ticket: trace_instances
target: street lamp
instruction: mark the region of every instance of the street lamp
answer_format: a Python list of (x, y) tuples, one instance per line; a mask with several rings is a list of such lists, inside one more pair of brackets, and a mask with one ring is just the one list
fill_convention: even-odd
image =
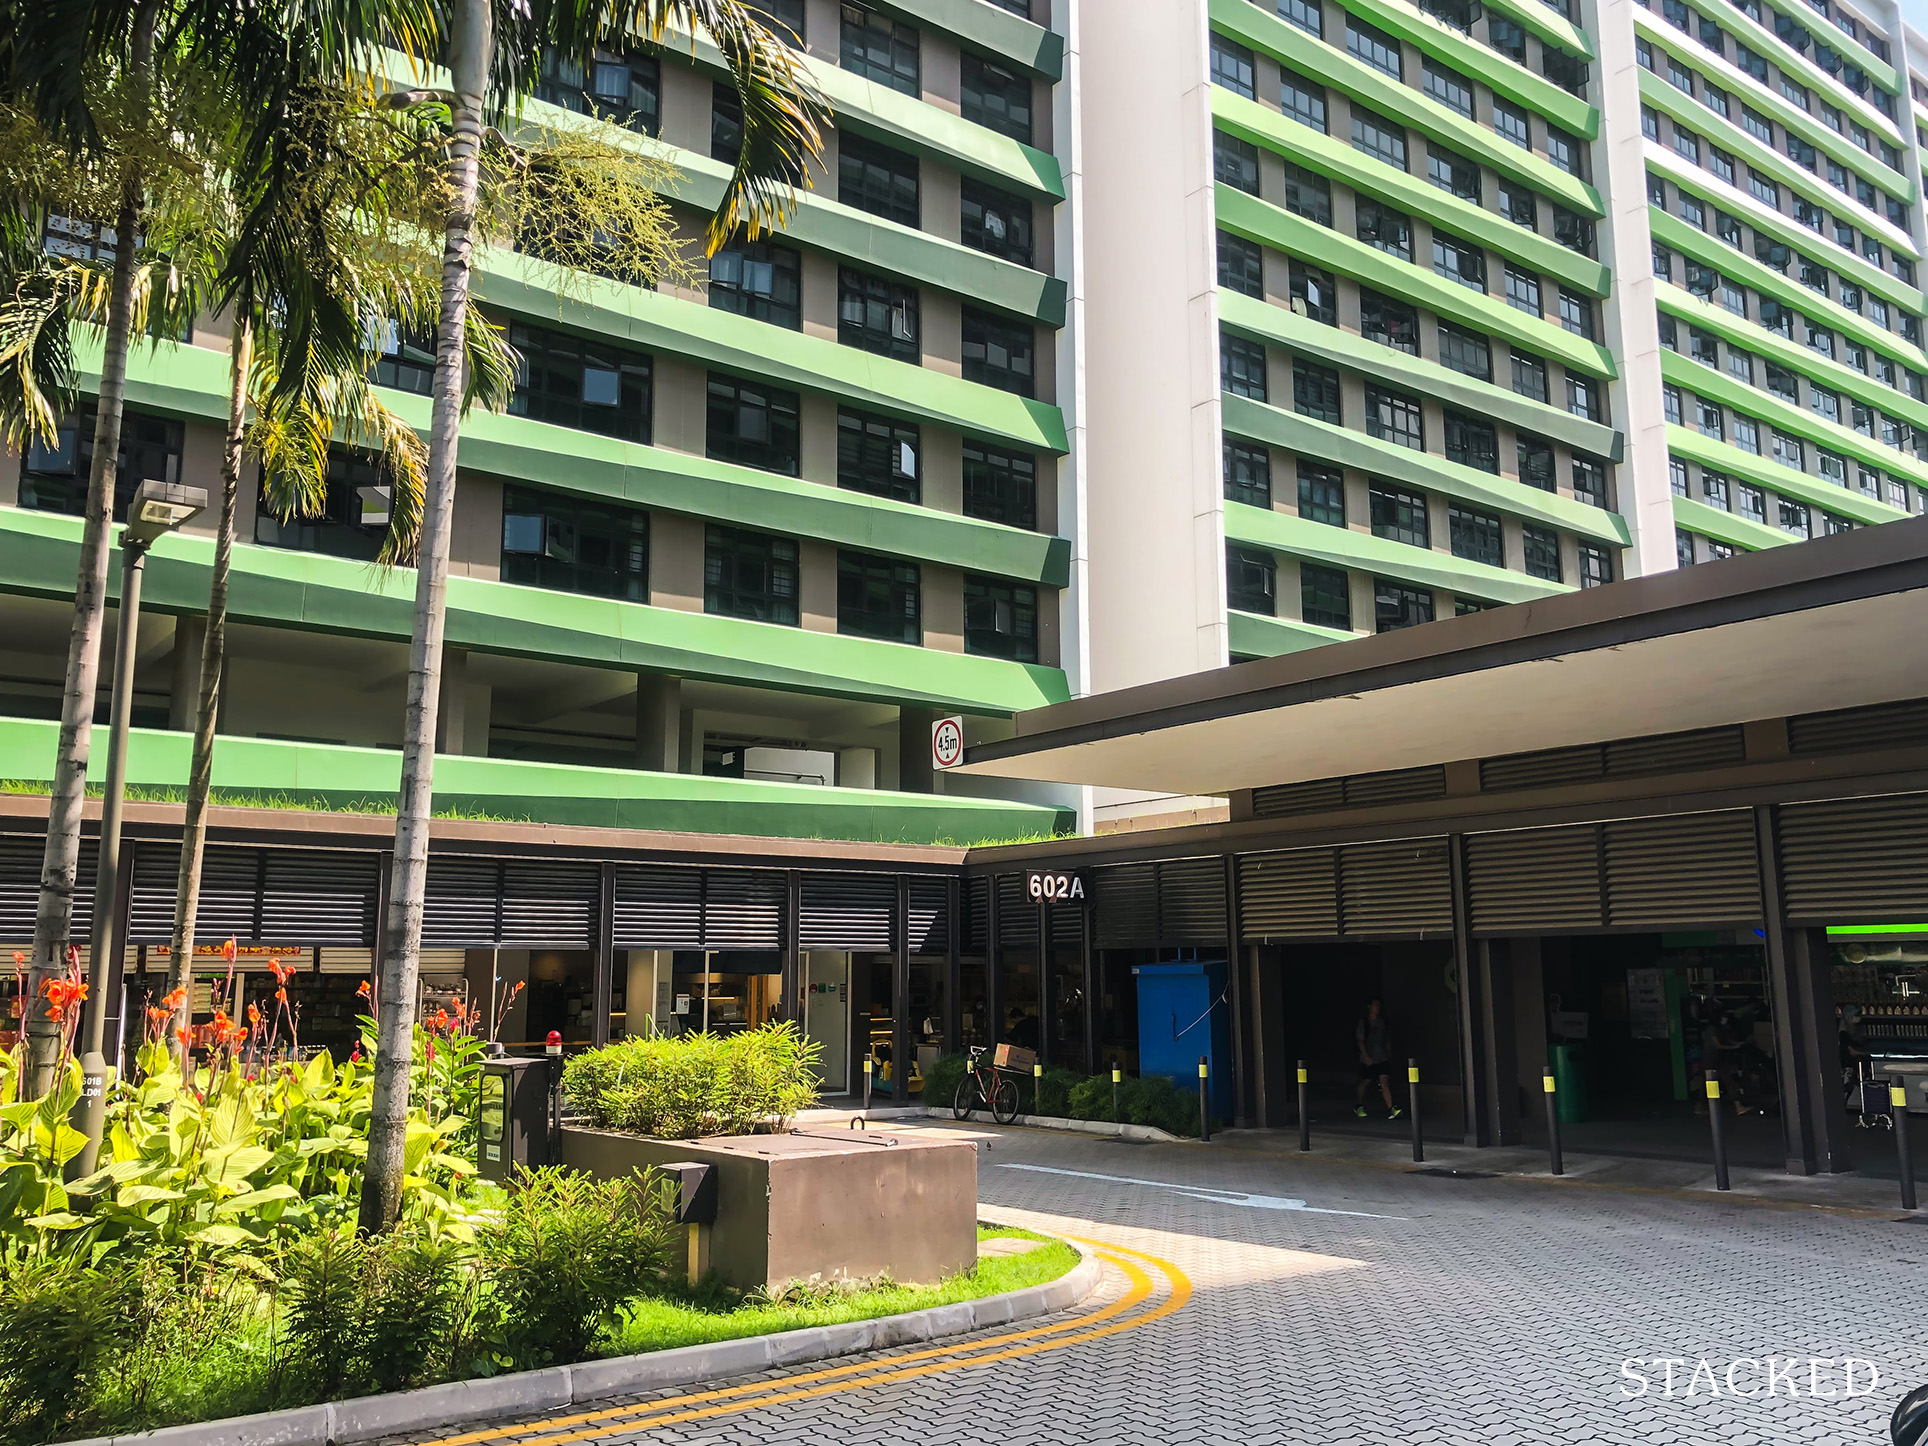
[(146, 479), (136, 489), (121, 536), (121, 579), (115, 668), (110, 710), (110, 737), (101, 823), (91, 945), (90, 982), (83, 1023), (82, 1089), (72, 1123), (86, 1135), (87, 1142), (72, 1164), (73, 1179), (94, 1172), (103, 1131), (107, 1064), (102, 1054), (107, 986), (125, 949), (119, 931), (118, 883), (123, 800), (141, 588), (145, 556), (154, 542), (183, 525), (207, 506), (205, 489)]

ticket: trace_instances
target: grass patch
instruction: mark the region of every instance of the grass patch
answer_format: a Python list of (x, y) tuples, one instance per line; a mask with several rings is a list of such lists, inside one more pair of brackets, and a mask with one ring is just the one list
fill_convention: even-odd
[[(215, 806), (364, 815), (393, 818), (396, 814), (396, 795), (386, 795), (339, 798), (317, 795), (211, 789), (208, 801)], [(446, 805), (432, 808), (432, 818), (503, 823), (527, 823), (536, 821), (528, 815), (502, 815), (460, 806)], [(124, 796), (130, 801), (181, 804), (186, 802), (186, 789), (178, 786), (127, 784)], [(0, 795), (48, 796), (51, 784), (43, 780), (0, 779)], [(86, 793), (91, 799), (104, 797), (104, 784), (87, 784)]]
[(639, 1301), (606, 1347), (609, 1355), (625, 1355), (868, 1319), (930, 1308), (1038, 1285), (1060, 1277), (1076, 1265), (1079, 1254), (1067, 1243), (1013, 1227), (978, 1226), (978, 1239), (1019, 1238), (1048, 1241), (1037, 1249), (1017, 1256), (990, 1258), (933, 1286), (910, 1286), (881, 1281), (842, 1287), (795, 1288), (776, 1299), (737, 1295), (713, 1283), (680, 1297)]

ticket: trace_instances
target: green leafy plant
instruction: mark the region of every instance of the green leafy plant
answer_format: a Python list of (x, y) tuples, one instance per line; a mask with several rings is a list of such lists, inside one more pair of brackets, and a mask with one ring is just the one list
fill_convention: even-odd
[(0, 1442), (36, 1443), (50, 1438), (89, 1399), (113, 1355), (130, 1341), (136, 1331), (135, 1287), (127, 1273), (97, 1269), (71, 1257), (0, 1265), (0, 1296), (6, 1303), (0, 1334)]
[(571, 1105), (596, 1126), (666, 1138), (695, 1138), (782, 1126), (799, 1111), (816, 1103), (822, 1046), (805, 1038), (793, 1022), (785, 1022), (729, 1035), (641, 1036), (572, 1057), (564, 1067), (564, 1088)]
[(289, 1252), (282, 1300), (292, 1362), (318, 1397), (329, 1399), (360, 1392), (397, 1390), (443, 1378), (456, 1355), (475, 1302), (471, 1262), (458, 1244), (408, 1231), (364, 1238), (343, 1227), (323, 1230), (296, 1242)]
[[(1082, 1077), (1070, 1070), (1048, 1069), (1040, 1086), (1030, 1080), (1020, 1083), (1021, 1108), (1028, 1113), (1082, 1120), (1122, 1122), (1156, 1127), (1174, 1135), (1190, 1137), (1199, 1133), (1197, 1097), (1176, 1087), (1171, 1080), (1162, 1076), (1125, 1076), (1116, 1089), (1116, 1109), (1113, 1105), (1114, 1090), (1109, 1073)], [(963, 1056), (944, 1056), (925, 1072), (924, 1104), (933, 1111), (946, 1111), (966, 1067)]]

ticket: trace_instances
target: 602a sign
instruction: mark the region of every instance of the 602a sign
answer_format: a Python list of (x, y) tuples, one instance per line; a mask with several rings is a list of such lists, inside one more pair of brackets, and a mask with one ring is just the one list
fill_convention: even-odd
[(1054, 871), (1032, 870), (1027, 872), (1027, 894), (1032, 901), (1059, 903), (1084, 901), (1088, 895), (1083, 874), (1076, 871)]

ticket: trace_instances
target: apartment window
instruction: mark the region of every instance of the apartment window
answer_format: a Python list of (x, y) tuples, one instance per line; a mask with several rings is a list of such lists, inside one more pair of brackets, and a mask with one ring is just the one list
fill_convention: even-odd
[(1727, 351), (1724, 369), (1732, 376), (1746, 384), (1752, 385), (1754, 378), (1754, 359), (1751, 354), (1730, 345)]
[(1455, 504), (1449, 507), (1448, 519), (1451, 551), (1455, 557), (1498, 568), (1504, 566), (1504, 553), (1502, 523), (1499, 517)]
[(1516, 393), (1542, 403), (1550, 401), (1548, 367), (1544, 359), (1514, 348), (1512, 352), (1512, 387)]
[(1441, 364), (1452, 370), (1485, 381), (1492, 381), (1491, 345), (1486, 337), (1441, 323), (1438, 333), (1439, 349)]
[(1522, 433), (1516, 439), (1516, 457), (1519, 480), (1523, 484), (1549, 493), (1556, 491), (1553, 448), (1547, 440)]
[(1753, 196), (1771, 209), (1779, 210), (1779, 190), (1776, 184), (1755, 171), (1750, 170), (1748, 183), (1750, 192)]
[(916, 29), (860, 4), (844, 3), (841, 7), (840, 55), (842, 68), (912, 97), (919, 95), (919, 38)]
[(1527, 525), (1522, 530), (1526, 571), (1529, 575), (1556, 583), (1562, 580), (1562, 574), (1558, 533), (1550, 529)]
[(1809, 392), (1809, 409), (1824, 419), (1838, 424), (1841, 420), (1840, 396), (1832, 390), (1820, 386), (1810, 385)]
[(1696, 327), (1689, 327), (1690, 353), (1695, 361), (1711, 367), (1718, 365), (1718, 339), (1711, 333)]
[(917, 564), (870, 554), (840, 550), (838, 556), (838, 633), (909, 644), (921, 644), (920, 578)]
[(1567, 390), (1567, 410), (1572, 414), (1596, 421), (1600, 420), (1600, 410), (1601, 392), (1598, 383), (1569, 371), (1566, 378)]
[(1277, 11), (1284, 19), (1316, 36), (1323, 36), (1322, 12), (1318, 0), (1278, 0)]
[(918, 161), (913, 155), (863, 139), (846, 130), (838, 135), (839, 202), (868, 213), (915, 228), (920, 224)]
[(839, 273), (839, 302), (838, 341), (872, 353), (914, 363), (921, 361), (919, 313), (919, 294), (915, 288), (850, 267), (842, 267)]
[(510, 413), (528, 419), (641, 443), (649, 442), (651, 410), (651, 366), (649, 357), (578, 337), (520, 323), (511, 323), (509, 340), (521, 356)]
[(1726, 93), (1711, 83), (1705, 83), (1703, 90), (1703, 100), (1708, 108), (1724, 118), (1730, 117), (1730, 102)]
[(1567, 249), (1592, 258), (1595, 238), (1594, 227), (1592, 221), (1556, 205), (1553, 209), (1553, 235), (1556, 242)]
[(799, 398), (796, 392), (770, 388), (761, 384), (710, 374), (708, 385), (706, 456), (784, 475), (797, 476), (799, 468)]
[(1369, 505), (1371, 529), (1374, 536), (1420, 548), (1430, 548), (1426, 499), (1424, 495), (1407, 491), (1385, 483), (1374, 482), (1369, 489)]
[(1505, 269), (1505, 293), (1508, 304), (1535, 317), (1543, 316), (1540, 279), (1536, 276), (1519, 271), (1509, 265)]
[(1328, 132), (1328, 112), (1326, 92), (1322, 86), (1290, 70), (1281, 69), (1281, 104), (1284, 114), (1323, 134)]
[(1807, 344), (1809, 348), (1823, 355), (1832, 357), (1834, 353), (1835, 336), (1829, 329), (1809, 322), (1807, 329)]
[(1263, 297), (1263, 255), (1261, 246), (1221, 229), (1216, 236), (1218, 279), (1219, 285), (1251, 297)]
[(1006, 320), (966, 307), (962, 319), (963, 378), (1025, 397), (1034, 396), (1034, 328), (1027, 323)]
[(1432, 184), (1462, 199), (1477, 204), (1481, 203), (1481, 176), (1478, 166), (1465, 158), (1433, 145), (1429, 150), (1428, 163), (1428, 175)]
[(799, 625), (799, 590), (798, 545), (794, 540), (749, 530), (710, 525), (706, 529), (705, 578), (705, 612), (791, 626)]
[(1798, 403), (1798, 374), (1778, 363), (1768, 362), (1765, 369), (1765, 386), (1770, 392), (1790, 402)]
[(1360, 293), (1361, 311), (1361, 333), (1364, 338), (1416, 355), (1418, 351), (1417, 337), (1418, 319), (1416, 310), (1402, 301), (1362, 288)]
[(1530, 231), (1537, 230), (1537, 197), (1534, 192), (1518, 184), (1502, 180), (1498, 184), (1499, 211), (1510, 221)]
[(1592, 506), (1604, 508), (1607, 503), (1605, 464), (1596, 460), (1577, 456), (1572, 459), (1571, 474), (1573, 491), (1576, 498)]
[(1822, 513), (1825, 535), (1831, 536), (1851, 531), (1855, 527), (1851, 520), (1829, 513)]
[(1033, 91), (1030, 76), (997, 61), (966, 51), (961, 55), (961, 111), (963, 118), (1029, 145), (1033, 139)]
[[(366, 561), (376, 560), (387, 538), (393, 506), (394, 480), (380, 458), (364, 452), (329, 447), (324, 489), (317, 510), (278, 517), (267, 495), (265, 466), (258, 495), (254, 540), (263, 545)], [(55, 494), (39, 495), (36, 487), (56, 480), (28, 471), (22, 477), (21, 506), (47, 509)], [(123, 456), (134, 414), (123, 411)], [(117, 483), (116, 491), (131, 493), (138, 481), (132, 477)], [(531, 582), (530, 578), (509, 576), (505, 568), (504, 581)], [(76, 478), (84, 492), (90, 468)], [(124, 516), (124, 506), (116, 506), (116, 516)], [(34, 448), (42, 461), (47, 456)], [(637, 599), (647, 600), (646, 590)]]
[(1422, 60), (1422, 87), (1425, 93), (1440, 103), (1470, 119), (1474, 114), (1474, 90), (1472, 81), (1460, 73), (1436, 61), (1429, 56)]
[(1259, 160), (1257, 147), (1218, 131), (1214, 131), (1214, 172), (1216, 181), (1254, 195), (1260, 194), (1259, 173)]
[(1737, 67), (1763, 84), (1767, 83), (1769, 71), (1768, 63), (1765, 58), (1745, 45), (1737, 43), (1735, 53), (1735, 63)]
[(742, 117), (740, 101), (732, 87), (721, 82), (712, 85), (711, 158), (734, 165), (740, 154), (742, 142)]
[(382, 322), (371, 325), (367, 338), (379, 355), (371, 374), (374, 384), (425, 396), (431, 393), (436, 360), (436, 340), (434, 334), (404, 334), (394, 322)]
[(1674, 496), (1689, 496), (1687, 463), (1679, 458), (1670, 458), (1669, 465), (1670, 489)]
[(1223, 444), (1222, 470), (1225, 497), (1229, 500), (1264, 509), (1271, 508), (1270, 456), (1266, 448), (1226, 439)]
[(1679, 214), (1682, 219), (1697, 229), (1705, 230), (1705, 209), (1700, 201), (1683, 192), (1679, 196)]
[(1812, 535), (1811, 513), (1806, 505), (1781, 497), (1778, 501), (1778, 518), (1780, 529), (1804, 538)]
[(1354, 148), (1401, 171), (1407, 170), (1407, 142), (1403, 127), (1355, 103), (1352, 107), (1351, 134)]
[(1034, 263), (1034, 238), (1032, 206), (1029, 200), (967, 177), (961, 182), (960, 238), (967, 247), (1030, 268)]
[(1723, 414), (1719, 404), (1702, 398), (1697, 405), (1697, 429), (1701, 435), (1717, 440), (1724, 440), (1724, 423)]
[(1483, 293), (1485, 289), (1484, 255), (1478, 248), (1445, 234), (1435, 227), (1433, 233), (1433, 263), (1436, 274)]
[(1287, 209), (1319, 224), (1330, 226), (1332, 219), (1332, 206), (1329, 180), (1324, 177), (1288, 162), (1283, 166), (1285, 202)]
[(747, 5), (773, 33), (793, 47), (801, 48), (806, 37), (805, 14), (805, 0), (746, 0)]
[(1412, 260), (1412, 222), (1405, 213), (1371, 200), (1358, 198), (1355, 209), (1356, 236), (1375, 248), (1406, 260)]
[(966, 439), (963, 445), (963, 510), (965, 515), (1025, 530), (1036, 530), (1036, 459), (1031, 454), (1009, 450), (997, 445)]
[(1752, 418), (1736, 413), (1733, 420), (1733, 444), (1741, 450), (1758, 455), (1760, 451), (1758, 425)]
[(1493, 104), (1494, 130), (1503, 138), (1525, 149), (1531, 149), (1531, 142), (1528, 116), (1526, 112), (1496, 98)]
[(1593, 306), (1588, 298), (1563, 287), (1559, 294), (1559, 312), (1561, 327), (1588, 340), (1594, 339)]
[(1499, 471), (1498, 441), (1496, 429), (1490, 422), (1448, 410), (1444, 415), (1444, 440), (1446, 457), (1449, 461), (1497, 475)]
[(1289, 286), (1291, 309), (1296, 313), (1327, 325), (1336, 325), (1336, 287), (1331, 273), (1304, 264), (1295, 259), (1290, 263)]
[(1742, 246), (1742, 227), (1738, 219), (1723, 211), (1716, 211), (1715, 233), (1721, 241), (1737, 249)]
[(1695, 564), (1694, 535), (1684, 530), (1676, 529), (1676, 564), (1683, 567)]
[(1695, 73), (1670, 57), (1666, 67), (1668, 82), (1691, 97), (1696, 94)]
[[(644, 510), (588, 502), (531, 488), (511, 486), (504, 490), (501, 581), (563, 592), (648, 602), (649, 516)], [(367, 494), (379, 488), (350, 487), (356, 513), (365, 514)], [(387, 523), (356, 529), (378, 546)], [(335, 466), (331, 455), (329, 500), (334, 501)], [(373, 463), (363, 465), (373, 477)]]
[(1382, 633), (1430, 622), (1434, 619), (1434, 598), (1432, 592), (1411, 588), (1395, 581), (1375, 578), (1375, 622), (1377, 631)]
[(579, 114), (589, 114), (651, 136), (659, 134), (661, 114), (660, 68), (657, 59), (598, 48), (593, 62), (587, 68), (557, 59), (553, 52), (545, 57), (535, 92), (537, 98)]
[(963, 581), (965, 620), (965, 649), (968, 654), (992, 656), (1020, 662), (1036, 662), (1038, 625), (1036, 588), (967, 574)]
[(801, 258), (798, 250), (766, 240), (751, 241), (739, 237), (712, 255), (709, 264), (709, 306), (796, 330), (801, 328)]
[(1404, 394), (1376, 387), (1367, 387), (1365, 395), (1368, 434), (1414, 450), (1424, 450), (1424, 442), (1421, 407), (1417, 399)]
[(1817, 470), (1822, 479), (1832, 484), (1845, 488), (1847, 484), (1847, 462), (1844, 457), (1817, 447)]
[(1710, 146), (1708, 164), (1710, 170), (1720, 179), (1729, 184), (1734, 184), (1736, 176), (1736, 163), (1733, 157), (1716, 146)]
[(1659, 342), (1664, 349), (1678, 351), (1678, 323), (1672, 315), (1662, 312), (1657, 317)]
[(1338, 372), (1331, 368), (1312, 363), (1301, 358), (1294, 361), (1293, 370), (1294, 408), (1300, 414), (1336, 425), (1341, 425), (1340, 379)]
[(838, 409), (838, 487), (913, 504), (921, 502), (920, 467), (920, 436), (918, 427), (854, 409)]
[(1347, 21), (1347, 49), (1354, 56), (1396, 80), (1402, 79), (1402, 58), (1400, 44), (1394, 37), (1348, 14)]
[(1478, 0), (1421, 0), (1420, 9), (1442, 23), (1465, 34), (1470, 34), (1473, 21), (1479, 12)]
[(1682, 422), (1682, 394), (1678, 388), (1669, 384), (1663, 384), (1662, 390), (1664, 415), (1667, 422), (1678, 425)]
[(1347, 631), (1351, 630), (1350, 582), (1348, 574), (1343, 571), (1301, 561), (1300, 568), (1302, 620), (1312, 625)]
[(1228, 545), (1226, 553), (1227, 573), (1227, 606), (1233, 610), (1267, 616), (1276, 616), (1276, 562), (1271, 554), (1257, 550)]
[(1525, 29), (1515, 22), (1488, 14), (1488, 41), (1492, 48), (1523, 65), (1527, 58), (1527, 39)]
[(1302, 461), (1298, 468), (1298, 510), (1302, 519), (1342, 528), (1348, 524), (1343, 474), (1337, 470)]
[[(1647, 139), (1658, 141), (1660, 137), (1658, 112), (1649, 106), (1643, 105), (1641, 109), (1641, 126), (1643, 136)], [(1644, 63), (1650, 65), (1650, 55)]]
[(1577, 177), (1582, 175), (1584, 150), (1581, 142), (1575, 137), (1550, 126), (1547, 130), (1547, 155), (1552, 164), (1562, 171)]
[(1266, 372), (1266, 358), (1263, 346), (1240, 337), (1221, 335), (1221, 384), (1224, 391), (1262, 401), (1267, 400)]
[(1213, 31), (1210, 38), (1211, 77), (1214, 82), (1248, 99), (1255, 99), (1255, 61), (1253, 51)]
[(1765, 492), (1758, 487), (1745, 483), (1736, 485), (1737, 511), (1744, 518), (1764, 525), (1766, 518)]
[(1729, 484), (1726, 475), (1711, 471), (1703, 467), (1701, 471), (1701, 487), (1702, 499), (1710, 506), (1723, 510), (1729, 510)]
[(1771, 459), (1782, 465), (1797, 471), (1805, 471), (1805, 450), (1803, 441), (1774, 429), (1772, 433)]

